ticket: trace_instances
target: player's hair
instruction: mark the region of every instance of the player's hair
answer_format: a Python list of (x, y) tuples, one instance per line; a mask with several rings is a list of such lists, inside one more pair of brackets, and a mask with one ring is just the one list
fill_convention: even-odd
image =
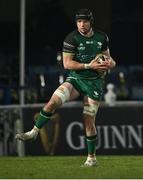
[(94, 20), (92, 12), (88, 9), (81, 9), (77, 11), (75, 17), (75, 21), (79, 20), (77, 19), (82, 19), (89, 20), (92, 26), (94, 24)]

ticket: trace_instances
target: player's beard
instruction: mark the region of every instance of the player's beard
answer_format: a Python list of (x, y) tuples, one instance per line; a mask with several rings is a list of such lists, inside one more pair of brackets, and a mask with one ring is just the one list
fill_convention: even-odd
[(93, 30), (91, 26), (88, 30), (82, 31), (79, 30), (80, 33), (85, 36), (89, 36), (93, 35)]

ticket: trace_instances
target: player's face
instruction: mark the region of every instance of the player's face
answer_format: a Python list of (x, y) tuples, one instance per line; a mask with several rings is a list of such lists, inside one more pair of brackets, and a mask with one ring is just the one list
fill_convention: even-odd
[(86, 35), (89, 31), (90, 31), (91, 27), (90, 21), (82, 19), (78, 19), (77, 21), (77, 25), (78, 31)]

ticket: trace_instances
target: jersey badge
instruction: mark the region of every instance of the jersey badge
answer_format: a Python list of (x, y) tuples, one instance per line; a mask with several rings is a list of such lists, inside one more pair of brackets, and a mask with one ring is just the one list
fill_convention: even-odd
[(96, 91), (94, 91), (94, 95), (97, 96), (100, 94)]
[(101, 48), (102, 47), (102, 43), (101, 42), (97, 42), (97, 46), (98, 44), (97, 48)]
[(86, 44), (93, 44), (95, 42), (91, 41), (86, 41)]

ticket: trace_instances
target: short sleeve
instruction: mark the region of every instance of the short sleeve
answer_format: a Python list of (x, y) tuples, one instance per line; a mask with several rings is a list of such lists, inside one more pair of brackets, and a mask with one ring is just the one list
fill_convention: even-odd
[(63, 45), (63, 52), (66, 53), (75, 53), (76, 49), (76, 42), (74, 37), (74, 33), (69, 33), (71, 34), (68, 34), (64, 40)]

